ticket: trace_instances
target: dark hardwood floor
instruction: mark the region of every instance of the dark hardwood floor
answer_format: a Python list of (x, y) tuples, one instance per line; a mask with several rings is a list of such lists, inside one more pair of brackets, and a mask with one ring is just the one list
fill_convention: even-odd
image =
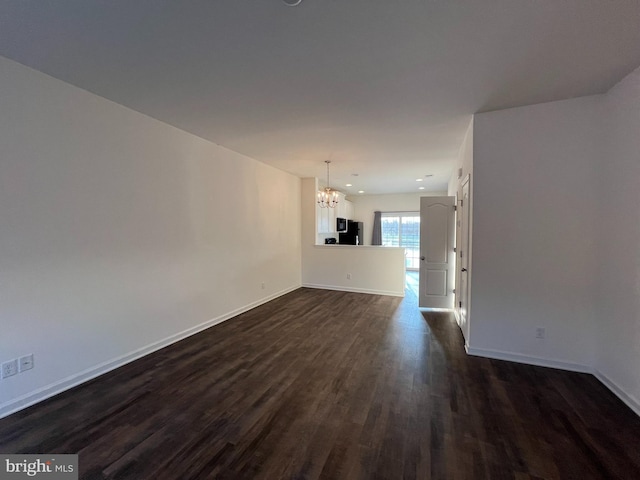
[(405, 299), (319, 290), (301, 289), (0, 421), (0, 453), (79, 453), (81, 479), (349, 479), (640, 479), (640, 419), (592, 376), (466, 356), (460, 332), (449, 313), (420, 313), (411, 291)]

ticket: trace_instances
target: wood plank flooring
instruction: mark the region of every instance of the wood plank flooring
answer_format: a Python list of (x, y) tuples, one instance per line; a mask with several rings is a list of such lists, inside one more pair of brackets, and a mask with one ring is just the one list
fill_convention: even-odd
[(28, 409), (0, 421), (0, 453), (79, 453), (81, 479), (325, 479), (581, 479), (640, 479), (640, 419), (592, 376), (466, 356), (460, 333), (449, 313), (420, 313), (413, 293), (401, 298), (307, 289), (298, 290)]

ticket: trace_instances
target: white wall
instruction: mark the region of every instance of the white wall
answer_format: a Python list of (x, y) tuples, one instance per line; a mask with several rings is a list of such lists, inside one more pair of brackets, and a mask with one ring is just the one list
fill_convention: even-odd
[(35, 355), (35, 369), (0, 381), (0, 416), (143, 354), (173, 340), (295, 288), (301, 285), (300, 179), (0, 57), (0, 323), (0, 362), (31, 353)]
[(303, 277), (303, 286), (313, 288), (329, 289), (382, 295), (405, 296), (405, 249), (392, 247), (336, 245), (328, 246), (312, 246), (311, 252), (302, 259), (305, 266)]
[[(462, 197), (463, 186), (465, 181), (469, 181), (469, 210), (468, 251), (463, 253), (467, 256), (467, 287), (469, 291), (465, 319), (458, 315), (457, 320), (464, 336), (466, 348), (469, 344), (472, 309), (472, 294), (471, 290), (473, 270), (473, 184), (473, 140), (474, 136), (473, 119), (472, 117), (457, 157), (449, 183), (448, 188), (448, 195), (457, 197), (457, 205), (460, 210), (460, 201)], [(461, 225), (458, 220), (456, 228), (456, 234), (457, 262), (461, 261), (459, 256), (462, 249), (462, 234)], [(461, 292), (460, 281), (460, 268), (457, 268), (456, 282), (455, 286), (456, 292)], [(455, 307), (459, 314), (459, 301), (458, 294), (456, 294)], [(458, 174), (461, 168), (461, 175)]]
[[(473, 142), (474, 128), (473, 117), (469, 120), (469, 124), (459, 151), (448, 185), (448, 195), (453, 196), (457, 194), (461, 194), (461, 185), (467, 175), (471, 175), (473, 172)], [(462, 169), (461, 176), (458, 178), (458, 169)]]
[[(469, 353), (589, 371), (594, 362), (595, 338), (597, 251), (597, 232), (598, 210), (602, 189), (597, 177), (602, 135), (600, 120), (602, 96), (594, 96), (475, 115), (473, 150), (473, 297)], [(546, 329), (546, 339), (535, 339), (538, 326)]]
[(599, 223), (600, 243), (600, 272), (597, 276), (599, 309), (597, 367), (599, 377), (640, 413), (640, 187), (640, 68), (627, 77), (605, 95), (605, 130), (607, 137), (601, 163), (601, 177), (597, 183), (602, 209)]
[(399, 212), (420, 211), (420, 198), (424, 196), (447, 196), (446, 192), (420, 192), (418, 193), (351, 196), (347, 198), (354, 204), (354, 220), (363, 222), (364, 232), (364, 240), (363, 245), (371, 245), (374, 214), (375, 211), (388, 212)]
[(301, 187), (302, 233), (302, 285), (308, 287), (341, 290), (365, 293), (404, 296), (405, 276), (405, 265), (404, 248), (397, 248), (337, 245), (333, 246), (325, 246), (315, 245), (317, 232), (316, 211), (316, 195), (318, 183), (316, 178), (303, 178)]

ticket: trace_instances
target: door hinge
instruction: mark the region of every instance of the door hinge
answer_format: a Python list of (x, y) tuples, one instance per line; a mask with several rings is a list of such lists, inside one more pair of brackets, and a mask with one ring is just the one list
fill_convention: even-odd
[(457, 206), (454, 205), (453, 208), (454, 211), (457, 211)]
[(457, 250), (457, 249), (455, 246), (453, 249), (454, 254), (456, 252)]
[(453, 295), (454, 294), (456, 293), (456, 289), (454, 288), (452, 291)]
[(459, 304), (459, 308), (463, 307), (462, 306), (462, 302), (460, 300)]

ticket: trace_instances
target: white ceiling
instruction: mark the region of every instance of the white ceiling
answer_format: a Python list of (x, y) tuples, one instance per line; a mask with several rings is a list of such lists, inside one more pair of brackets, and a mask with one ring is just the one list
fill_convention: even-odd
[(604, 92), (640, 64), (640, 0), (303, 0), (299, 7), (288, 7), (280, 0), (3, 0), (0, 4), (0, 55), (14, 60), (241, 153), (300, 176), (325, 177), (324, 159), (332, 158), (332, 185), (349, 194), (361, 189), (371, 194), (418, 191), (416, 178), (434, 174), (421, 183), (429, 190), (444, 190), (472, 113)]

